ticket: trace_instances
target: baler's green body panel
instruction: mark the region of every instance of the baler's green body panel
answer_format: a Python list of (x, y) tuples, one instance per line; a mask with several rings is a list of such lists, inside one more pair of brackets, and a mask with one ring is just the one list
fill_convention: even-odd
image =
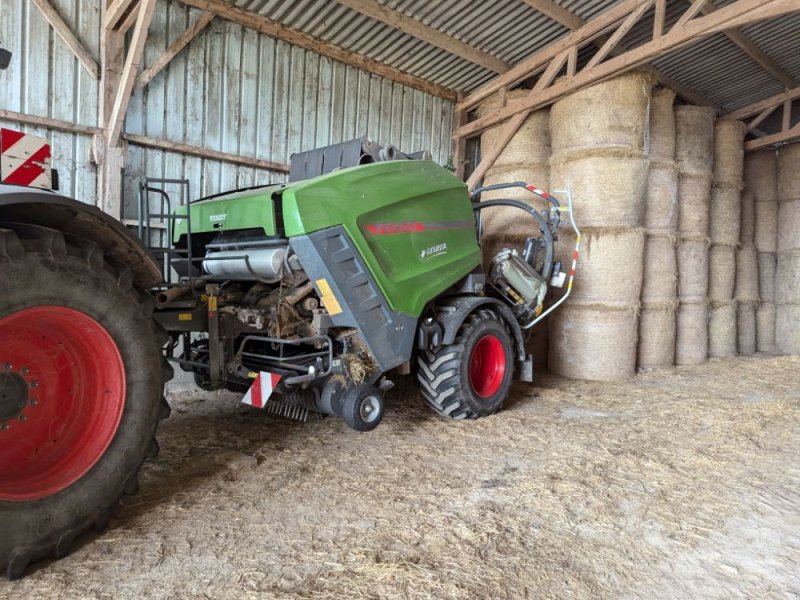
[[(444, 169), (429, 161), (400, 160), (376, 163), (343, 169), (304, 181), (237, 192), (193, 203), (191, 210), (193, 233), (233, 231), (260, 227), (268, 237), (277, 235), (274, 194), (279, 192), (286, 238), (290, 238), (341, 225), (345, 230), (393, 310), (413, 316), (420, 316), (425, 305), (480, 265), (481, 257), (475, 229), (475, 219), (465, 184)], [(186, 220), (176, 220), (174, 238), (176, 244), (186, 232)]]
[(401, 160), (375, 163), (346, 169), (290, 185), (282, 194), (284, 225), (288, 238), (339, 225), (343, 226), (393, 310), (419, 317), (426, 304), (480, 265), (480, 249), (476, 236), (474, 215), (465, 184), (444, 169), (429, 161), (408, 161)]
[[(238, 191), (207, 199), (193, 202), (191, 207), (192, 233), (222, 232), (258, 228), (263, 229), (266, 236), (277, 236), (276, 221), (272, 194), (285, 186), (279, 184), (255, 189)], [(175, 224), (172, 241), (177, 244), (187, 231), (186, 219), (178, 219)], [(186, 215), (186, 206), (181, 206), (174, 212), (179, 215)]]

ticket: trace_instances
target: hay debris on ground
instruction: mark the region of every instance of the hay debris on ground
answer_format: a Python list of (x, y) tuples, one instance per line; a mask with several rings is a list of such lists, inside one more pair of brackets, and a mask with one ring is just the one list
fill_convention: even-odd
[(40, 565), (19, 582), (0, 582), (2, 598), (205, 599), (322, 598), (430, 599), (527, 598), (557, 599), (748, 598), (790, 598), (800, 587), (800, 463), (800, 397), (797, 386), (800, 357), (746, 357), (640, 376), (626, 383), (602, 384), (543, 378), (535, 385), (516, 385), (507, 409), (487, 419), (455, 423), (434, 416), (424, 407), (411, 378), (400, 378), (398, 388), (390, 392), (385, 422), (371, 434), (357, 434), (335, 419), (296, 424), (241, 405), (233, 395), (172, 389), (173, 416), (160, 428), (161, 456), (145, 466), (141, 489), (104, 533), (83, 544), (63, 561)]

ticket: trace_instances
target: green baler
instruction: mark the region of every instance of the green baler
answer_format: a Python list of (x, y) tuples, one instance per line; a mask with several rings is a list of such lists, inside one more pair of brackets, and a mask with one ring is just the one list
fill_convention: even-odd
[[(183, 276), (177, 287), (163, 290), (156, 318), (173, 336), (174, 360), (193, 372), (198, 385), (210, 390), (224, 387), (246, 393), (245, 402), (283, 414), (304, 418), (312, 411), (342, 416), (351, 427), (363, 431), (377, 426), (383, 411), (382, 392), (391, 387), (387, 372), (416, 370), (423, 396), (438, 413), (455, 418), (474, 418), (493, 413), (501, 406), (514, 376), (531, 381), (533, 366), (525, 348), (525, 332), (539, 317), (552, 275), (553, 237), (561, 220), (559, 203), (539, 190), (553, 205), (542, 213), (516, 200), (475, 203), (463, 182), (429, 160), (413, 159), (359, 140), (357, 165), (349, 167), (339, 151), (333, 168), (318, 161), (330, 148), (300, 155), (306, 179), (223, 194), (195, 202), (177, 209), (171, 234), (175, 250), (171, 265)], [(524, 249), (504, 249), (483, 269), (476, 216), (482, 208), (508, 205), (528, 211), (532, 234)]]

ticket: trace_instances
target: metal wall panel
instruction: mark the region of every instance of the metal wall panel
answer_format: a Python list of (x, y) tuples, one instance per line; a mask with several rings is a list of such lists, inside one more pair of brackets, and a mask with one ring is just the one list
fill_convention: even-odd
[[(28, 0), (0, 0), (0, 42), (14, 54), (10, 68), (0, 72), (0, 108), (92, 126), (96, 126), (97, 114), (98, 83), (88, 74), (61, 39), (52, 30), (37, 8)], [(89, 162), (91, 136), (52, 131), (43, 128), (24, 126), (0, 120), (1, 126), (48, 138), (52, 147), (53, 165), (59, 172), (62, 193), (91, 204), (96, 202), (96, 170)], [(54, 6), (94, 57), (99, 56), (99, 3), (95, 0), (50, 0)]]
[[(137, 90), (132, 98), (124, 131), (287, 164), (291, 153), (364, 135), (411, 151), (428, 148), (441, 165), (449, 160), (453, 105), (440, 99), (350, 67), (217, 18), (143, 90)], [(15, 54), (10, 68), (0, 72), (0, 108), (96, 127), (99, 88), (29, 0), (0, 0), (0, 42)], [(143, 176), (190, 179), (192, 197), (284, 179), (283, 174), (130, 145), (125, 181), (125, 215), (135, 218), (138, 187)], [(89, 162), (91, 137), (2, 122), (3, 126), (50, 138), (54, 167), (60, 171), (62, 193), (89, 203), (96, 203), (96, 168)], [(179, 4), (160, 0), (150, 28), (143, 63), (148, 66), (199, 14)], [(99, 3), (95, 0), (50, 0), (91, 54), (99, 60)]]
[[(125, 132), (206, 147), (211, 149), (288, 164), (292, 153), (365, 135), (384, 143), (393, 143), (407, 151), (430, 149), (436, 162), (444, 165), (449, 161), (453, 106), (449, 102), (364, 72), (221, 19), (216, 19), (144, 89), (134, 92), (125, 125)], [(283, 174), (130, 145), (125, 182), (126, 215), (134, 217), (137, 188), (143, 177), (189, 178), (192, 197), (199, 197), (230, 189), (286, 180)], [(199, 14), (177, 3), (159, 2), (152, 22), (143, 63), (149, 65)]]

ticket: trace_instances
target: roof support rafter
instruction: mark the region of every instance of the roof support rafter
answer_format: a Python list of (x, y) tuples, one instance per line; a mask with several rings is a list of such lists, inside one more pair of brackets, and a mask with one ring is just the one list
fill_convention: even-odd
[(354, 11), (390, 26), (429, 44), (440, 48), (446, 51), (497, 73), (506, 72), (511, 67), (507, 63), (458, 39), (388, 7), (374, 0), (335, 0), (340, 4)]
[(752, 115), (758, 114), (767, 109), (773, 109), (778, 107), (788, 100), (792, 100), (800, 98), (800, 85), (790, 90), (785, 91), (741, 108), (724, 115), (725, 119), (740, 120)]
[(83, 66), (93, 79), (99, 79), (99, 68), (97, 62), (85, 47), (78, 39), (60, 15), (48, 0), (33, 0), (33, 2), (38, 8), (50, 25), (78, 59)]
[[(617, 56), (592, 67), (583, 69), (570, 79), (557, 82), (549, 87), (459, 128), (453, 134), (459, 136), (471, 136), (510, 118), (521, 112), (545, 106), (577, 88), (600, 81), (640, 66), (654, 59), (709, 35), (755, 21), (798, 11), (796, 0), (737, 0), (709, 15), (692, 19), (685, 26), (673, 29), (668, 33), (637, 48), (623, 52)], [(538, 53), (522, 64), (530, 70), (554, 59), (553, 48), (559, 47), (564, 50), (563, 43), (573, 35), (582, 43), (592, 40), (591, 31), (598, 31), (596, 22), (613, 11), (612, 9), (569, 36)], [(515, 81), (522, 73), (516, 67), (507, 74), (500, 76), (471, 95), (463, 104), (472, 101), (477, 103), (490, 93)], [(632, 8), (626, 1), (614, 8), (625, 6), (629, 13), (638, 5), (638, 1)]]
[[(793, 88), (799, 85), (797, 81), (756, 45), (753, 41), (740, 31), (732, 29), (724, 32), (727, 37), (732, 41), (747, 55), (769, 73), (769, 74), (788, 88)], [(703, 14), (708, 15), (718, 10), (713, 4), (709, 3), (701, 8)]]
[(144, 87), (178, 54), (215, 18), (214, 13), (208, 12), (203, 12), (153, 63), (153, 64), (140, 74), (136, 83), (137, 88)]

